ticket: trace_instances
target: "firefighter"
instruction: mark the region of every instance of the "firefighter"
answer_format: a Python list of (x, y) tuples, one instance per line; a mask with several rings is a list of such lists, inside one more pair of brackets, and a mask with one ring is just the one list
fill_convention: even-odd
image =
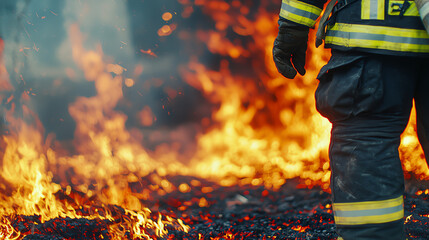
[[(332, 53), (329, 61), (320, 71), (318, 76), (319, 84), (315, 94), (317, 110), (332, 123), (331, 140), (329, 148), (329, 154), (331, 170), (331, 184), (334, 218), (339, 239), (351, 240), (378, 239), (401, 240), (405, 239), (403, 202), (404, 180), (398, 150), (401, 134), (407, 125), (414, 100), (417, 114), (417, 134), (427, 157), (429, 153), (428, 141), (429, 131), (429, 36), (425, 30), (413, 1), (403, 0), (338, 0), (328, 20), (322, 23), (322, 31), (326, 28), (325, 47), (330, 48)], [(285, 77), (291, 79), (298, 73), (304, 75), (307, 44), (309, 29), (314, 26), (325, 4), (325, 0), (283, 0), (280, 14), (278, 35), (274, 43), (273, 56), (278, 71)]]

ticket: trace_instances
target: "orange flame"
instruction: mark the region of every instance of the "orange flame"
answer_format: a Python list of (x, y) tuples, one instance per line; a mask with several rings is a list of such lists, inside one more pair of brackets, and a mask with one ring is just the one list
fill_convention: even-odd
[[(112, 239), (121, 239), (129, 228), (134, 239), (153, 239), (147, 232), (150, 228), (155, 231), (157, 236), (163, 237), (166, 233), (165, 225), (174, 225), (186, 232), (189, 228), (181, 220), (177, 220), (167, 216), (165, 221), (160, 214), (156, 221), (149, 218), (151, 211), (141, 205), (139, 199), (129, 193), (129, 189), (124, 186), (132, 176), (118, 182), (112, 181), (112, 176), (135, 171), (144, 174), (158, 166), (151, 161), (144, 150), (136, 143), (130, 143), (131, 139), (124, 125), (126, 116), (111, 111), (122, 96), (122, 92), (116, 90), (121, 89), (123, 68), (110, 64), (104, 64), (102, 53), (83, 50), (79, 29), (77, 25), (73, 25), (70, 30), (70, 34), (73, 46), (73, 56), (76, 62), (82, 69), (88, 81), (94, 81), (98, 95), (91, 98), (80, 98), (70, 106), (70, 113), (77, 121), (76, 136), (80, 142), (76, 142), (76, 149), (81, 152), (93, 152), (89, 155), (80, 155), (73, 157), (57, 157), (57, 153), (50, 147), (48, 142), (44, 142), (42, 125), (28, 107), (23, 106), (24, 114), (30, 121), (36, 121), (36, 127), (30, 125), (19, 119), (13, 118), (13, 110), (6, 112), (6, 118), (10, 124), (11, 134), (3, 136), (2, 167), (1, 178), (5, 184), (0, 186), (4, 190), (0, 202), (0, 233), (3, 239), (13, 239), (24, 237), (12, 227), (6, 216), (23, 215), (39, 215), (41, 222), (60, 217), (83, 218), (92, 219), (96, 218), (116, 221), (108, 208), (92, 211), (91, 215), (83, 215), (76, 210), (80, 208), (92, 208), (97, 206), (86, 206), (84, 199), (74, 198), (75, 203), (63, 202), (55, 197), (55, 193), (62, 189), (62, 185), (52, 182), (53, 173), (64, 170), (52, 168), (58, 163), (66, 169), (73, 166), (77, 175), (84, 176), (80, 179), (99, 179), (100, 183), (97, 188), (90, 190), (88, 182), (79, 182), (79, 179), (72, 177), (71, 181), (76, 189), (86, 194), (88, 198), (96, 194), (104, 205), (117, 205), (126, 207), (125, 214), (126, 218), (118, 224), (109, 225)], [(71, 187), (67, 185), (65, 193), (71, 197)], [(109, 72), (117, 74), (114, 78)], [(134, 158), (140, 159), (133, 163)]]
[[(271, 48), (277, 33), (277, 23), (278, 15), (266, 12), (265, 6), (259, 7), (257, 20), (253, 21), (246, 17), (246, 6), (239, 1), (233, 1), (230, 5), (208, 4), (203, 0), (199, 1), (205, 12), (213, 18), (217, 24), (217, 30), (198, 31), (199, 40), (206, 42), (209, 50), (213, 53), (225, 57), (218, 70), (212, 70), (194, 58), (181, 73), (190, 85), (202, 91), (209, 100), (219, 105), (219, 109), (212, 113), (212, 119), (217, 122), (217, 126), (198, 138), (198, 148), (194, 161), (199, 176), (218, 179), (222, 185), (246, 184), (263, 185), (276, 188), (284, 184), (287, 179), (298, 177), (309, 187), (316, 184), (328, 189), (330, 176), (328, 156), (328, 149), (331, 124), (317, 113), (313, 97), (317, 84), (316, 76), (319, 70), (327, 61), (330, 55), (328, 50), (314, 47), (314, 30), (310, 31), (310, 36), (307, 61), (307, 72), (304, 77), (298, 76), (292, 80), (285, 79), (278, 73), (272, 60)], [(415, 134), (415, 112), (403, 136), (400, 151), (405, 173), (411, 172), (421, 179), (428, 179), (429, 171)], [(241, 72), (234, 71), (229, 66), (234, 58), (247, 59), (251, 53), (253, 61), (246, 62), (251, 69), (261, 69), (252, 71), (259, 75), (247, 77)], [(250, 43), (244, 44), (238, 39), (232, 39), (226, 34), (232, 29), (237, 35), (251, 38)], [(259, 59), (266, 59), (262, 63)], [(248, 49), (255, 50), (250, 53)]]
[[(243, 49), (260, 49), (264, 52), (254, 52), (264, 57), (265, 62), (255, 62), (253, 68), (260, 68), (259, 82), (231, 72), (228, 60), (223, 60), (219, 71), (211, 70), (194, 59), (183, 72), (183, 76), (190, 85), (204, 92), (207, 98), (220, 105), (219, 110), (213, 113), (213, 119), (220, 123), (219, 127), (208, 132), (198, 139), (199, 148), (195, 157), (196, 172), (205, 177), (219, 178), (222, 185), (244, 184), (263, 185), (268, 187), (277, 188), (285, 183), (286, 179), (298, 177), (304, 179), (307, 185), (319, 184), (328, 189), (330, 175), (327, 151), (329, 140), (330, 123), (316, 112), (312, 95), (317, 83), (315, 79), (318, 70), (327, 61), (328, 51), (321, 49), (314, 49), (314, 39), (310, 43), (307, 75), (288, 81), (278, 74), (272, 61), (271, 48), (277, 31), (275, 22), (278, 17), (261, 10), (258, 19), (252, 25), (250, 20), (244, 18), (237, 22), (231, 17), (231, 13), (208, 7), (207, 11), (216, 19), (231, 27), (239, 35), (252, 35), (252, 46), (232, 46), (226, 38), (226, 31), (200, 33), (202, 40), (207, 41), (209, 48), (213, 53), (234, 58), (247, 56), (249, 52)], [(233, 5), (235, 9), (242, 9), (242, 5), (237, 0)]]

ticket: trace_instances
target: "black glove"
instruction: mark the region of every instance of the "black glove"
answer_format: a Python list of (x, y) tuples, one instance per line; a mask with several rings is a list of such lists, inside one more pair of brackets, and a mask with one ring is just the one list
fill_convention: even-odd
[(279, 30), (278, 35), (274, 42), (273, 51), (273, 58), (278, 71), (286, 78), (292, 79), (296, 76), (297, 72), (301, 75), (305, 75), (305, 63), (307, 46), (309, 27), (281, 19), (279, 21)]

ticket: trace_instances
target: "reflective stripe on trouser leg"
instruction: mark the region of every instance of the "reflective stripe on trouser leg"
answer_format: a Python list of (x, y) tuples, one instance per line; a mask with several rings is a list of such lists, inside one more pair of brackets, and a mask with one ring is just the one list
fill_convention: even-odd
[(404, 215), (403, 202), (403, 196), (393, 199), (378, 201), (355, 202), (347, 203), (333, 203), (333, 207), (334, 217), (336, 224), (341, 225), (352, 225), (373, 224), (390, 222), (395, 221), (402, 219)]
[[(333, 211), (338, 234), (346, 240), (385, 240), (387, 236), (392, 235), (391, 240), (403, 240), (404, 236), (402, 191), (403, 193), (403, 180), (401, 164), (395, 153), (399, 144), (399, 138), (389, 140), (381, 138), (377, 140), (377, 132), (374, 137), (358, 135), (372, 132), (368, 130), (357, 131), (357, 136), (348, 135), (344, 136), (339, 136), (337, 127), (334, 127), (333, 142), (330, 153), (331, 158), (332, 178), (331, 185), (333, 196)], [(369, 123), (372, 127), (374, 123)]]

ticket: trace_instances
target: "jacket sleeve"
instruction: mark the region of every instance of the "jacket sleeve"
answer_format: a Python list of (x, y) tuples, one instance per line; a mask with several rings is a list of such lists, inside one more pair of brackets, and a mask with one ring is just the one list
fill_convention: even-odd
[[(285, 19), (309, 27), (314, 27), (317, 19), (321, 14), (323, 7), (327, 0), (282, 0), (280, 15), (280, 19)], [(336, 0), (331, 0), (334, 1)]]

